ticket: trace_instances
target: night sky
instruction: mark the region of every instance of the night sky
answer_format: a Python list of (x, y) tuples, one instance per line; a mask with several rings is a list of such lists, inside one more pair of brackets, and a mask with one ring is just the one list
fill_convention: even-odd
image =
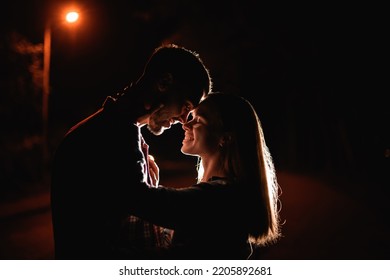
[[(267, 143), (274, 158), (277, 170), (314, 175), (321, 180), (338, 181), (337, 188), (352, 197), (355, 193), (377, 195), (383, 199), (389, 195), (390, 153), (390, 118), (388, 85), (384, 84), (388, 66), (385, 62), (388, 32), (384, 20), (388, 18), (383, 7), (352, 4), (281, 5), (270, 7), (254, 0), (224, 1), (202, 0), (133, 0), (111, 1), (95, 0), (73, 1), (79, 9), (80, 19), (77, 26), (65, 26), (60, 19), (60, 12), (69, 1), (29, 0), (8, 0), (2, 3), (0, 54), (0, 123), (2, 130), (0, 145), (1, 195), (14, 191), (20, 191), (41, 181), (42, 83), (42, 52), (38, 50), (43, 42), (44, 25), (47, 19), (52, 19), (51, 87), (49, 109), (49, 147), (52, 154), (64, 134), (74, 124), (100, 108), (106, 96), (115, 93), (139, 77), (146, 61), (154, 49), (163, 43), (175, 43), (197, 52), (209, 69), (214, 83), (214, 90), (237, 94), (245, 97), (254, 105), (262, 123)], [(183, 132), (179, 124), (157, 137), (151, 136), (145, 128), (144, 134), (158, 162), (187, 161), (196, 160), (180, 154)]]
[[(146, 60), (155, 47), (164, 42), (176, 43), (199, 53), (210, 70), (214, 83), (214, 90), (236, 93), (248, 98), (254, 105), (260, 115), (271, 150), (280, 168), (299, 168), (333, 172), (385, 170), (388, 166), (388, 160), (385, 156), (389, 149), (388, 124), (388, 93), (380, 87), (379, 82), (383, 76), (374, 65), (382, 59), (380, 54), (384, 47), (380, 11), (366, 7), (336, 6), (268, 7), (255, 1), (158, 1), (100, 1), (96, 0), (76, 1), (80, 14), (79, 26), (67, 27), (59, 20), (60, 12), (69, 1), (18, 0), (10, 2), (8, 17), (2, 18), (5, 36), (2, 42), (2, 58), (7, 66), (2, 69), (8, 79), (16, 81), (20, 78), (20, 71), (28, 71), (28, 57), (23, 60), (10, 50), (11, 37), (16, 35), (33, 45), (42, 43), (45, 18), (52, 18), (52, 48), (51, 71), (50, 122), (52, 133), (61, 127), (60, 135), (69, 126), (99, 108), (107, 95), (113, 94), (138, 77)], [(12, 86), (4, 80), (1, 85), (8, 91), (12, 91)], [(16, 118), (23, 122), (23, 113), (18, 109)], [(178, 155), (176, 151), (166, 151), (167, 156)], [(167, 135), (158, 140), (173, 141)], [(171, 130), (181, 134), (180, 126)], [(13, 101), (4, 97), (4, 102)]]

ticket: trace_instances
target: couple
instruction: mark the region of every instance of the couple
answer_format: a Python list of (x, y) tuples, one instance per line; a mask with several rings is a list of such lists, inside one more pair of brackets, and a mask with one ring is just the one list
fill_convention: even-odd
[[(256, 112), (248, 101), (238, 96), (220, 93), (211, 93), (212, 83), (209, 72), (196, 52), (174, 45), (165, 45), (156, 49), (148, 61), (140, 78), (118, 95), (107, 98), (101, 109), (70, 129), (57, 149), (53, 162), (51, 198), (55, 253), (55, 259), (244, 259), (250, 258), (253, 246), (260, 246), (276, 241), (280, 235), (278, 203), (278, 186), (272, 160), (266, 145), (261, 125)], [(184, 154), (199, 156), (198, 182), (191, 186), (178, 189), (158, 185), (159, 167), (147, 153), (147, 145), (141, 136), (141, 129), (144, 125), (156, 136), (177, 122), (182, 123), (185, 134), (181, 150)]]

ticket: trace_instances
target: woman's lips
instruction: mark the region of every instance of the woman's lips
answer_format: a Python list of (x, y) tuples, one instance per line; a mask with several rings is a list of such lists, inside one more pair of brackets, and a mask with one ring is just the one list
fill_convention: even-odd
[(184, 141), (193, 141), (194, 140), (193, 136), (192, 136), (185, 134), (185, 136), (183, 140)]

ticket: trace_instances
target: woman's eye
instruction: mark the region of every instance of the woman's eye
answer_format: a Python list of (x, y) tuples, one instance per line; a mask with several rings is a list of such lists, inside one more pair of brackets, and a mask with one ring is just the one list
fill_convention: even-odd
[(200, 117), (196, 116), (193, 116), (192, 118), (192, 122), (196, 124), (199, 123), (200, 123)]
[(186, 122), (188, 123), (192, 123), (194, 125), (202, 123), (202, 121), (201, 116), (197, 116), (196, 114), (190, 113), (188, 116), (188, 117)]
[(193, 127), (198, 127), (202, 125), (203, 123), (201, 118), (199, 117), (194, 117), (193, 122)]

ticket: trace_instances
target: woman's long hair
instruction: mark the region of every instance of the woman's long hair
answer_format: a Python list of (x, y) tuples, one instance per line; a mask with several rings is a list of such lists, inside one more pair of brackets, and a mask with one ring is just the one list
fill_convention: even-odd
[[(280, 189), (278, 184), (273, 161), (265, 140), (261, 123), (257, 114), (250, 102), (240, 96), (221, 93), (210, 93), (201, 103), (214, 113), (216, 117), (212, 119), (213, 131), (219, 135), (223, 135), (224, 139), (221, 149), (221, 165), (229, 176), (235, 179), (241, 187), (246, 200), (239, 204), (245, 207), (246, 216), (242, 218), (246, 219), (246, 223), (249, 227), (249, 236), (248, 240), (254, 245), (264, 245), (274, 242), (280, 237), (279, 202)], [(202, 160), (199, 161), (199, 178), (201, 175)]]

